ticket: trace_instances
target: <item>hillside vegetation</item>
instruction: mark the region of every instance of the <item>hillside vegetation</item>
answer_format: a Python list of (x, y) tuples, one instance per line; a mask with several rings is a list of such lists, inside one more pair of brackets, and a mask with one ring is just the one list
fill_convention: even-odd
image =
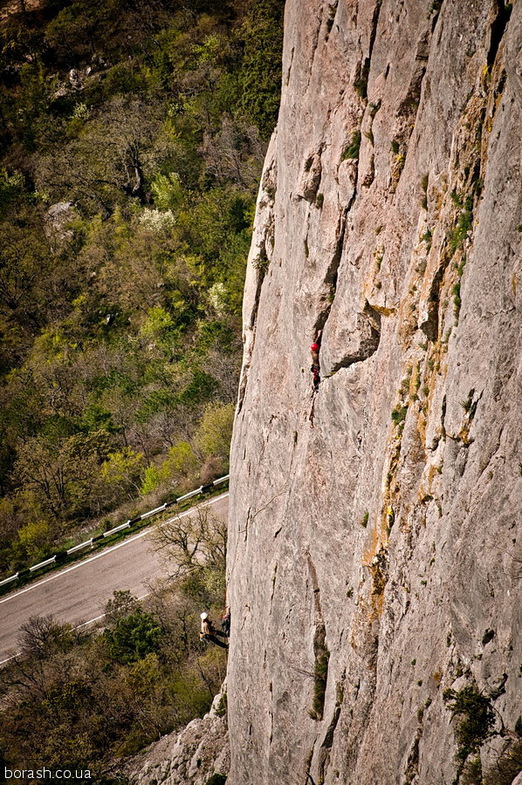
[[(48, 616), (29, 619), (23, 626), (20, 638), (21, 657), (3, 667), (0, 682), (0, 769), (19, 770), (70, 770), (73, 774), (70, 782), (123, 785), (128, 782), (122, 773), (128, 756), (172, 730), (176, 730), (207, 711), (227, 672), (225, 650), (198, 640), (201, 607), (211, 609), (216, 620), (223, 600), (226, 547), (226, 523), (212, 516), (206, 508), (192, 519), (184, 518), (163, 527), (157, 534), (158, 547), (174, 556), (179, 567), (169, 581), (154, 586), (143, 605), (127, 591), (116, 591), (105, 607), (104, 630), (82, 627), (75, 629)], [(193, 544), (189, 553), (178, 545), (188, 537)]]
[(67, 2), (52, 0), (29, 6), (21, 2), (0, 28), (0, 231), (2, 238), (0, 277), (0, 397), (0, 571), (6, 575), (73, 541), (86, 526), (108, 528), (114, 510), (134, 511), (145, 494), (151, 503), (225, 472), (240, 358), (240, 306), (258, 176), (279, 103), (283, 0), (155, 0), (149, 3), (115, 0)]

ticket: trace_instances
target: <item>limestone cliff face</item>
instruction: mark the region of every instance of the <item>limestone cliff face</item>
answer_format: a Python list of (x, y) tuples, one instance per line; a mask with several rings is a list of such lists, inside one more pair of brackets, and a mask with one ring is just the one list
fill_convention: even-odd
[[(228, 671), (231, 754), (230, 785), (326, 783), (448, 785), (458, 778), (456, 726), (446, 691), (467, 688), (485, 697), (494, 714), (494, 735), (479, 748), (484, 769), (507, 747), (522, 709), (521, 502), (521, 296), (522, 2), (505, 7), (502, 0), (286, 0), (282, 109), (264, 169), (246, 285), (244, 310), (245, 356), (232, 449), (229, 591), (234, 627)], [(309, 348), (316, 328), (323, 328), (320, 390), (312, 400)]]

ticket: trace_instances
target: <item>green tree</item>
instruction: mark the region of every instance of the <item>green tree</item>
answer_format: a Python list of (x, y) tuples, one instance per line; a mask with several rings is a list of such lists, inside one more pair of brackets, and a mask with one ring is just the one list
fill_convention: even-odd
[(254, 3), (245, 25), (245, 52), (242, 67), (242, 107), (246, 114), (254, 119), (264, 139), (268, 139), (275, 125), (280, 99), (281, 62), (282, 54), (284, 0), (260, 0)]
[(228, 465), (228, 459), (234, 416), (235, 407), (233, 403), (225, 404), (211, 403), (206, 406), (203, 416), (200, 422), (196, 436), (196, 441), (200, 449), (205, 457), (216, 456), (223, 458)]
[(119, 618), (113, 628), (105, 630), (104, 637), (110, 657), (122, 663), (131, 663), (143, 658), (149, 653), (157, 651), (160, 645), (161, 631), (160, 627), (151, 615), (139, 608), (129, 615)]
[(139, 491), (145, 466), (144, 454), (136, 452), (129, 447), (124, 447), (121, 451), (110, 453), (101, 466), (100, 475), (104, 493), (111, 505), (127, 499), (133, 499)]

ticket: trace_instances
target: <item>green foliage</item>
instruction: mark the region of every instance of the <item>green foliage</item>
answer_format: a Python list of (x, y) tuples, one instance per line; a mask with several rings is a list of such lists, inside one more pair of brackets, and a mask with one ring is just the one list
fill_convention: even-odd
[(182, 727), (195, 717), (205, 714), (224, 677), (226, 653), (212, 646), (202, 653), (198, 635), (200, 607), (182, 594), (178, 583), (173, 582), (169, 587), (153, 591), (146, 609), (128, 592), (118, 592), (107, 606), (106, 633), (80, 633), (47, 617), (32, 619), (22, 630), (22, 657), (12, 662), (3, 673), (3, 694), (8, 691), (10, 700), (0, 708), (0, 748), (9, 749), (9, 760), (13, 768), (61, 767), (91, 769), (93, 782), (112, 782), (108, 769), (115, 775), (115, 759), (135, 752), (161, 735)]
[(361, 141), (361, 133), (359, 129), (352, 131), (350, 139), (343, 150), (341, 157), (342, 161), (349, 159), (358, 159)]
[(211, 403), (206, 406), (196, 434), (196, 439), (198, 446), (205, 457), (214, 456), (218, 456), (228, 461), (228, 455), (232, 433), (235, 407), (233, 403), (225, 404), (219, 404)]
[(473, 197), (467, 197), (464, 202), (454, 191), (451, 195), (456, 205), (463, 208), (459, 214), (455, 226), (450, 230), (448, 240), (449, 244), (450, 254), (453, 255), (458, 249), (462, 247), (473, 224)]
[(113, 628), (105, 630), (103, 637), (106, 643), (110, 657), (122, 663), (127, 664), (143, 658), (148, 654), (158, 650), (160, 641), (161, 629), (152, 616), (138, 608), (132, 614), (119, 618)]
[(0, 169), (0, 216), (7, 211), (9, 207), (16, 198), (18, 196), (23, 193), (24, 181), (23, 175), (19, 172), (14, 172), (11, 176), (5, 168), (2, 169)]
[(428, 254), (429, 253), (432, 243), (432, 233), (431, 229), (428, 228), (423, 234), (420, 239), (425, 242), (426, 246), (426, 250)]
[(3, 69), (0, 174), (0, 401), (0, 486), (4, 515), (10, 504), (12, 515), (0, 534), (0, 571), (18, 568), (69, 540), (80, 526), (97, 528), (96, 521), (142, 493), (160, 492), (205, 480), (226, 466), (228, 451), (224, 434), (230, 432), (228, 419), (219, 444), (207, 434), (208, 406), (227, 407), (235, 398), (241, 356), (241, 301), (257, 188), (267, 139), (275, 121), (279, 99), (283, 0), (236, 3), (207, 0), (192, 1), (190, 13), (177, 4), (132, 5), (119, 0), (65, 5), (54, 1), (20, 15), (14, 7), (0, 30)]
[(221, 695), (218, 705), (215, 710), (217, 715), (221, 717), (226, 715), (228, 706), (227, 691), (223, 691)]
[(365, 58), (365, 59), (361, 67), (360, 66), (359, 74), (354, 83), (354, 87), (357, 93), (361, 99), (366, 100), (367, 96), (367, 90), (368, 80), (370, 65), (370, 58)]
[(325, 696), (327, 683), (329, 659), (330, 654), (323, 641), (320, 645), (316, 646), (316, 654), (314, 666), (314, 677), (313, 688), (312, 707), (310, 713), (311, 718), (317, 720), (321, 720), (323, 716)]
[(396, 426), (401, 425), (405, 420), (407, 412), (408, 407), (398, 404), (392, 411), (391, 416), (392, 420)]
[(141, 486), (140, 480), (144, 469), (144, 457), (142, 453), (137, 453), (129, 447), (124, 447), (121, 451), (110, 453), (102, 465), (100, 472), (101, 479), (106, 487), (106, 492), (112, 495), (117, 501), (126, 497), (133, 499)]
[(279, 104), (283, 25), (284, 0), (258, 0), (252, 6), (252, 12), (245, 26), (245, 49), (241, 74), (241, 87), (242, 93), (241, 108), (257, 124), (264, 139), (268, 139), (276, 121)]
[(113, 592), (113, 597), (106, 603), (104, 611), (106, 624), (114, 626), (123, 617), (129, 616), (137, 610), (139, 606), (138, 602), (129, 590), (117, 590)]
[(226, 776), (218, 773), (215, 773), (206, 781), (205, 785), (225, 785), (227, 780)]
[(165, 459), (159, 463), (149, 465), (145, 471), (143, 483), (140, 490), (142, 494), (150, 493), (158, 488), (173, 485), (184, 490), (191, 482), (186, 482), (189, 478), (193, 478), (199, 465), (198, 459), (189, 443), (182, 441), (170, 448)]
[(489, 699), (478, 691), (474, 685), (468, 685), (457, 692), (451, 689), (446, 690), (443, 695), (444, 701), (449, 707), (456, 721), (455, 736), (457, 743), (457, 757), (462, 763), (472, 754), (478, 752), (482, 744), (491, 734), (495, 719), (494, 713)]

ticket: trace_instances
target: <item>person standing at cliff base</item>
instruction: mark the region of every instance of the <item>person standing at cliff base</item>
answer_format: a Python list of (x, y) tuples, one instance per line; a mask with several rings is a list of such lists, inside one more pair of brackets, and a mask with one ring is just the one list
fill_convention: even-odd
[(223, 648), (228, 649), (228, 645), (215, 636), (227, 637), (224, 632), (215, 628), (211, 619), (207, 612), (200, 613), (201, 623), (200, 639), (205, 641), (212, 642), (216, 645)]
[(321, 340), (322, 330), (319, 330), (316, 334), (315, 339), (311, 346), (312, 365), (311, 370), (313, 377), (313, 384), (314, 392), (318, 391), (321, 379), (320, 374), (319, 356)]

